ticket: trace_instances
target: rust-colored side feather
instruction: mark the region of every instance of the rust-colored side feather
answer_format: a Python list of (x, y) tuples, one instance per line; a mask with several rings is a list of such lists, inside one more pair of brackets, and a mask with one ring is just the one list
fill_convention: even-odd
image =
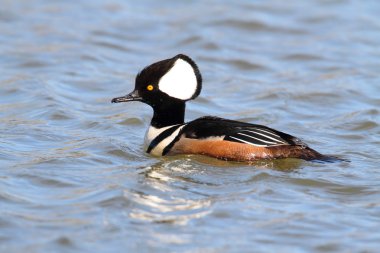
[(222, 140), (204, 140), (185, 138), (180, 138), (174, 145), (168, 155), (181, 154), (197, 154), (206, 155), (221, 159), (235, 161), (252, 161), (262, 159), (294, 158), (298, 158), (308, 160), (318, 159), (324, 156), (305, 146), (285, 145), (266, 147), (261, 147), (240, 143)]

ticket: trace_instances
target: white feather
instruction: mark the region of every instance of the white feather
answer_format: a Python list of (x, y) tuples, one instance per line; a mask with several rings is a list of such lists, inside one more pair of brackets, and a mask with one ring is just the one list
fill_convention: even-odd
[[(158, 143), (156, 147), (153, 148), (150, 152), (150, 154), (157, 156), (162, 156), (163, 150), (176, 138), (180, 131), (185, 125), (181, 126), (179, 126), (172, 134)], [(169, 128), (173, 127), (173, 125), (171, 126), (160, 128), (156, 128), (152, 126), (150, 126), (146, 134), (145, 139), (145, 143), (147, 147), (148, 147), (151, 142), (164, 131)]]
[(149, 145), (153, 140), (154, 139), (164, 131), (169, 128), (173, 127), (174, 126), (169, 126), (161, 128), (156, 128), (152, 126), (150, 126), (147, 131), (145, 135), (145, 141), (144, 141), (146, 146), (148, 147)]
[(196, 76), (193, 67), (189, 63), (182, 59), (178, 59), (174, 64), (172, 68), (161, 78), (158, 85), (160, 90), (165, 93), (172, 97), (183, 100), (188, 100), (193, 96), (196, 91), (198, 85)]

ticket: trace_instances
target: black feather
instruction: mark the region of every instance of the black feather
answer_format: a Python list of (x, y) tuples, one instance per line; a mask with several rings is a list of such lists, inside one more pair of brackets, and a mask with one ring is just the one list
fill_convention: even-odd
[(265, 126), (230, 120), (217, 117), (205, 116), (207, 117), (202, 117), (188, 123), (181, 131), (187, 138), (204, 139), (212, 137), (225, 136), (224, 140), (243, 143), (247, 143), (252, 145), (265, 146), (287, 145), (308, 146), (296, 137), (290, 135)]

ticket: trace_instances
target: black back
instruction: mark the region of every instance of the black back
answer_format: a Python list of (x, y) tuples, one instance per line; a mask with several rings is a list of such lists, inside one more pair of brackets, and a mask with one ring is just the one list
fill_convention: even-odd
[(230, 120), (216, 117), (206, 116), (190, 122), (182, 129), (182, 134), (184, 134), (186, 138), (203, 139), (220, 136), (224, 136), (224, 140), (260, 146), (294, 145), (307, 147), (307, 145), (297, 138), (288, 134), (275, 130), (265, 126)]

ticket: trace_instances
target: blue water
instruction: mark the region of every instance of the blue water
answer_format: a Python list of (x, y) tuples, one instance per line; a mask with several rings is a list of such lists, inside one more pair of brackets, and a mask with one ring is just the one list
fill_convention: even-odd
[[(2, 0), (0, 12), (0, 252), (378, 252), (380, 245), (380, 172), (378, 164), (379, 151), (380, 61), (380, 1), (348, 1), (297, 0), (285, 3), (281, 1), (204, 1), (180, 2), (171, 0), (159, 1), (92, 1)], [(200, 156), (153, 157), (144, 153), (143, 138), (153, 112), (148, 106), (138, 103), (110, 104), (112, 98), (126, 94), (132, 90), (136, 73), (150, 63), (171, 57), (179, 53), (188, 54), (198, 63), (204, 79), (203, 90), (200, 97), (188, 103), (186, 119), (191, 120), (204, 115), (212, 115), (264, 125), (295, 135), (320, 152), (338, 156), (351, 162), (315, 163), (291, 159), (248, 164), (227, 162)]]

